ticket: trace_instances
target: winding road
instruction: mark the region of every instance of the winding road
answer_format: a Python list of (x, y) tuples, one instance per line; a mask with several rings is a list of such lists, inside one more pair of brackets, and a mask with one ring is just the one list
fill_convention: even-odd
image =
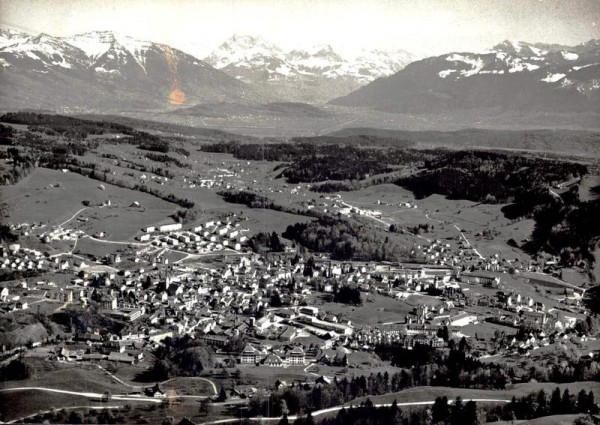
[(88, 209), (88, 207), (84, 207), (76, 212), (73, 216), (64, 222), (56, 226), (62, 228), (62, 226), (63, 226), (71, 221), (75, 218), (83, 211), (87, 209)]
[[(117, 376), (113, 374), (104, 368), (100, 365), (95, 365), (100, 369), (108, 375), (123, 385), (133, 389), (138, 389), (148, 388), (149, 386), (134, 385), (126, 382)], [(209, 379), (201, 377), (185, 377), (185, 379), (192, 379), (201, 381), (209, 383), (212, 389), (214, 395), (218, 395), (218, 390), (214, 382)], [(164, 384), (179, 378), (172, 378), (167, 380), (160, 382), (160, 384)], [(193, 397), (206, 398), (206, 396), (184, 396), (188, 398)], [(182, 397), (181, 395), (176, 397)]]
[[(473, 246), (471, 244), (462, 231), (456, 224), (453, 224), (453, 226), (460, 234), (463, 239), (467, 245), (467, 246), (472, 247), (474, 253), (479, 256), (480, 259), (485, 259), (477, 249)], [(430, 214), (432, 213), (426, 213), (425, 216), (428, 220), (435, 221), (439, 223), (444, 223), (444, 221), (437, 219), (431, 217)]]
[(481, 258), (479, 259), (484, 259), (484, 257), (471, 245), (469, 241), (461, 230), (457, 225), (453, 225), (459, 232), (466, 243), (468, 247), (469, 246), (472, 247), (473, 251), (474, 252)]
[[(12, 388), (8, 388), (0, 389), (0, 393), (4, 392), (27, 391), (39, 391), (63, 394), (72, 395), (96, 399), (101, 399), (104, 394), (91, 392), (82, 392), (63, 390), (45, 387), (16, 387)], [(163, 401), (157, 398), (132, 396), (122, 395), (113, 395), (110, 397), (114, 400), (133, 401), (141, 401), (157, 403), (161, 403)]]

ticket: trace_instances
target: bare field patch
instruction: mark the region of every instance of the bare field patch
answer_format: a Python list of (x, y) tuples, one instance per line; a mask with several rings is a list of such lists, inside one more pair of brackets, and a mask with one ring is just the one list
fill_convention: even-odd
[(343, 320), (351, 320), (355, 326), (368, 325), (373, 325), (390, 322), (399, 321), (403, 321), (405, 317), (414, 307), (404, 301), (395, 299), (377, 294), (367, 294), (362, 293), (363, 302), (363, 306), (351, 306), (339, 303), (332, 302), (328, 302), (318, 305), (319, 309), (338, 316)]

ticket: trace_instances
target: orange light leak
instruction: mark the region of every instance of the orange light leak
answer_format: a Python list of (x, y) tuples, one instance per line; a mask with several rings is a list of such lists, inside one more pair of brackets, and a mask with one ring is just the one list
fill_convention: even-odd
[(172, 105), (181, 105), (185, 103), (185, 93), (178, 88), (174, 88), (171, 92), (169, 96), (169, 100)]
[(171, 84), (171, 91), (169, 97), (169, 101), (171, 105), (181, 105), (185, 103), (185, 93), (181, 89), (177, 71), (177, 63), (176, 58), (172, 51), (170, 47), (166, 46), (162, 46), (162, 49), (165, 55), (167, 62)]

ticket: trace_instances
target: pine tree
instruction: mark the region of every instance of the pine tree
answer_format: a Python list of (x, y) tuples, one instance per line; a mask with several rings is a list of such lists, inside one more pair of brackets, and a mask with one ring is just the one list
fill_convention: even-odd
[(451, 413), (450, 423), (453, 425), (461, 425), (464, 423), (464, 419), (463, 416), (462, 418), (464, 405), (461, 397), (459, 395), (455, 400), (454, 404), (452, 408)]
[(481, 413), (478, 408), (476, 402), (472, 401), (468, 401), (465, 405), (462, 416), (462, 424), (467, 425), (480, 425), (485, 423), (485, 418), (482, 417)]
[(279, 422), (279, 425), (289, 425), (289, 422), (287, 413), (284, 413), (281, 418)]
[(218, 396), (217, 399), (218, 402), (222, 402), (227, 400), (227, 395), (224, 387), (221, 386), (221, 388)]
[(557, 386), (554, 391), (552, 393), (550, 401), (550, 412), (549, 410), (550, 415), (555, 415), (560, 414), (561, 408), (561, 397), (560, 390)]
[(578, 394), (577, 401), (577, 409), (578, 413), (586, 413), (587, 409), (588, 394), (587, 393), (583, 388)]
[(446, 423), (449, 418), (449, 413), (448, 402), (447, 397), (437, 397), (432, 407), (432, 419), (433, 423)]
[(315, 423), (311, 412), (309, 411), (307, 414), (307, 415), (304, 422), (305, 425), (315, 425)]
[(589, 394), (588, 392), (588, 397), (586, 405), (587, 405), (587, 410), (592, 414), (597, 414), (599, 413), (599, 409), (595, 402), (594, 397), (594, 392), (590, 390)]
[(568, 388), (564, 390), (561, 402), (561, 413), (564, 414), (569, 414), (573, 413), (574, 409), (574, 403), (569, 391)]
[(549, 409), (547, 404), (546, 395), (544, 391), (545, 390), (540, 390), (537, 395), (536, 401), (537, 403), (537, 408), (535, 413), (536, 417), (540, 417), (547, 416), (549, 412)]

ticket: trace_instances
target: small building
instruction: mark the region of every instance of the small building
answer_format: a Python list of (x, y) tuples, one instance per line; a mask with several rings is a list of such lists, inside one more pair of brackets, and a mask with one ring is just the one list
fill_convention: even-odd
[(110, 352), (108, 356), (108, 361), (113, 361), (119, 363), (123, 363), (132, 365), (135, 363), (135, 359), (133, 356), (129, 356), (127, 353), (121, 352)]
[(159, 398), (163, 398), (166, 397), (166, 393), (157, 382), (153, 387), (146, 388), (144, 391), (145, 395), (149, 397)]

